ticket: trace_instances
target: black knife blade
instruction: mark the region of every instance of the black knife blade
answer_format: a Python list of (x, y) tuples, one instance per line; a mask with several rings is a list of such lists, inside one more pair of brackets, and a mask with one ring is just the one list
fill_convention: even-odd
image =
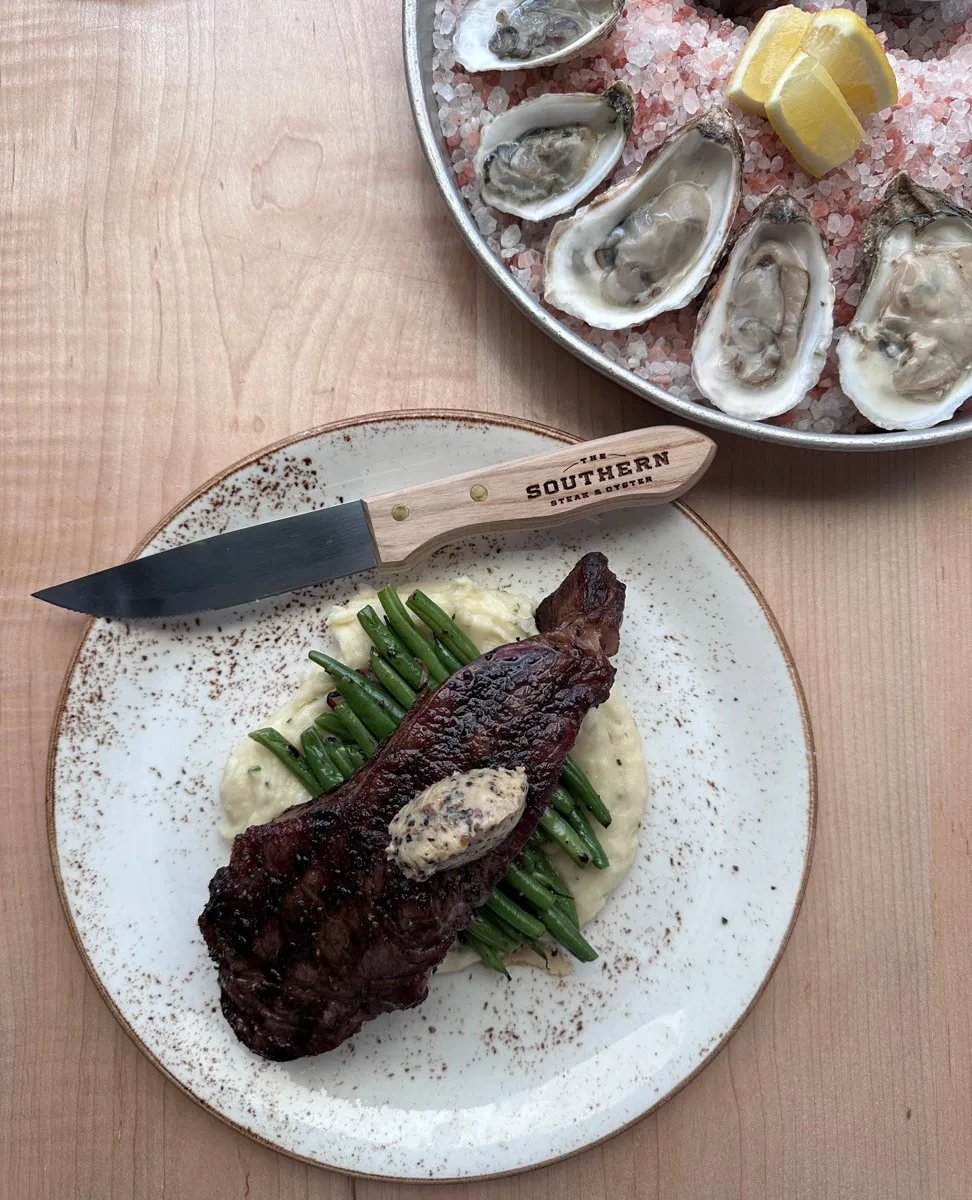
[(247, 527), (163, 551), (33, 593), (35, 597), (61, 607), (98, 616), (126, 618), (166, 617), (230, 607), (373, 568), (378, 561), (363, 503), (359, 500)]

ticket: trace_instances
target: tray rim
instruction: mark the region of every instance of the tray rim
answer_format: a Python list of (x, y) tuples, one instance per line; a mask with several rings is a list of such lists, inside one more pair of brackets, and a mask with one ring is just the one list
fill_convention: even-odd
[(549, 337), (588, 366), (634, 394), (688, 421), (756, 440), (805, 449), (822, 449), (844, 452), (890, 451), (940, 445), (972, 437), (972, 413), (958, 415), (930, 429), (856, 434), (825, 434), (736, 418), (706, 405), (683, 399), (635, 375), (576, 334), (520, 286), (487, 245), (459, 191), (444, 146), (431, 91), (431, 74), (427, 74), (422, 22), (430, 29), (436, 0), (403, 0), (403, 47), (406, 84), (416, 132), (437, 189), (449, 213), (470, 250), (491, 279), (522, 312)]

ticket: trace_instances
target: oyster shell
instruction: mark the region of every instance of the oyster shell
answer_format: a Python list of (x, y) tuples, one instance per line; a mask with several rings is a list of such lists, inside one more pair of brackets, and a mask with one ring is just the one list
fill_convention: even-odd
[(455, 59), (468, 70), (478, 72), (539, 67), (595, 53), (621, 16), (626, 0), (471, 0), (460, 16), (454, 43)]
[(483, 200), (494, 208), (537, 222), (572, 210), (612, 172), (620, 157), (634, 120), (635, 100), (631, 88), (619, 81), (601, 93), (554, 93), (528, 100), (506, 111), (485, 128), (475, 162)]
[(794, 408), (819, 379), (832, 340), (834, 293), (830, 266), (819, 227), (805, 208), (789, 197), (784, 188), (777, 188), (768, 196), (734, 240), (727, 262), (700, 312), (692, 355), (692, 374), (698, 388), (719, 409), (737, 417), (761, 421)]
[(863, 293), (854, 319), (843, 335), (837, 349), (841, 387), (863, 415), (881, 429), (923, 429), (949, 419), (972, 393), (972, 213), (949, 200), (942, 192), (923, 187), (903, 173), (891, 182), (882, 202), (870, 216), (863, 232)]
[(544, 287), (547, 302), (596, 328), (620, 329), (643, 323), (661, 313), (685, 306), (700, 292), (723, 250), (738, 203), (741, 183), (742, 146), (735, 125), (724, 110), (715, 107), (669, 136), (630, 178), (604, 192), (570, 218), (560, 221), (553, 229), (546, 249)]

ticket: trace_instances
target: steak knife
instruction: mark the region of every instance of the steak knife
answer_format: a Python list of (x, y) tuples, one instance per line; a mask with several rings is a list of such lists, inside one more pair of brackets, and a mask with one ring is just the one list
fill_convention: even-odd
[(469, 535), (500, 530), (553, 526), (623, 506), (671, 502), (692, 487), (706, 470), (716, 450), (713, 442), (701, 433), (677, 426), (655, 426), (590, 441), (560, 446), (549, 452), (374, 496), (238, 529), (143, 557), (34, 593), (35, 597), (55, 605), (97, 616), (125, 618), (156, 618), (223, 609), (371, 569), (401, 570), (435, 549)]

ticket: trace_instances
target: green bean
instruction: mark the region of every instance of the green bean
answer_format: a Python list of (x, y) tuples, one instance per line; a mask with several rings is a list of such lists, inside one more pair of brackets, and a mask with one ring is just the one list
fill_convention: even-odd
[(357, 613), (359, 622), (382, 657), (410, 686), (417, 689), (423, 685), (423, 664), (408, 649), (392, 628), (382, 622), (372, 605), (367, 605)]
[(443, 682), (448, 676), (448, 672), (437, 656), (432, 646), (419, 631), (413, 623), (398, 594), (393, 587), (389, 586), (379, 591), (379, 597), (390, 625), (412, 653), (426, 664), (431, 679), (437, 683)]
[(598, 822), (605, 827), (611, 825), (612, 815), (609, 809), (574, 759), (569, 755), (565, 758), (561, 777), (568, 791), (587, 808)]
[(579, 806), (575, 806), (565, 819), (587, 848), (595, 868), (604, 869), (610, 865), (608, 856), (596, 835), (585, 813)]
[[(511, 938), (521, 941), (546, 960), (548, 956), (547, 951), (543, 944), (535, 937), (528, 935), (517, 929), (495, 911), (490, 911), (488, 919), (499, 928), (500, 932)], [(565, 903), (573, 907), (573, 902), (568, 898), (557, 896), (554, 901), (559, 908)], [(569, 918), (570, 913), (562, 908), (562, 912)], [(577, 927), (576, 914), (576, 909), (573, 924)], [(502, 897), (502, 893), (497, 893)]]
[(576, 928), (580, 929), (580, 924), (578, 912), (574, 900), (572, 896), (563, 896), (557, 895), (555, 905), (561, 912), (572, 924)]
[(575, 925), (579, 927), (578, 917), (576, 907), (568, 886), (560, 875), (550, 858), (539, 845), (528, 843), (523, 852), (524, 861), (529, 863), (532, 874), (545, 883), (554, 895), (554, 902)]
[(366, 757), (370, 757), (377, 748), (377, 742), (365, 726), (350, 707), (343, 701), (333, 709), (334, 715), (340, 719), (344, 726), (346, 731), (357, 744)]
[(250, 733), (249, 737), (275, 755), (292, 773), (302, 784), (311, 796), (320, 795), (321, 787), (312, 770), (299, 753), (282, 734), (271, 728), (263, 728)]
[(394, 719), (396, 723), (404, 717), (405, 711), (383, 688), (360, 673), (344, 665), (322, 652), (310, 651), (309, 658), (334, 678), (340, 692), (342, 683), (351, 685)]
[(528, 936), (505, 920), (494, 911), (490, 911), (484, 908), (479, 909), (477, 916), (487, 920), (496, 926), (503, 935), (520, 945)]
[(343, 747), (345, 753), (351, 761), (353, 770), (356, 770), (365, 764), (366, 758), (357, 745), (351, 744), (344, 744)]
[(587, 962), (595, 960), (598, 956), (597, 952), (584, 938), (577, 927), (568, 920), (557, 905), (543, 911), (541, 917), (545, 926), (557, 939), (564, 946), (581, 961)]
[(566, 818), (576, 807), (576, 803), (574, 799), (561, 784), (558, 783), (551, 793), (549, 800), (550, 805), (559, 813)]
[(512, 900), (499, 891), (494, 891), (486, 902), (486, 908), (522, 933), (532, 937), (541, 937), (544, 927), (542, 923)]
[(388, 693), (402, 706), (407, 710), (415, 702), (417, 694), (389, 663), (380, 655), (376, 649), (372, 648), (370, 656), (371, 669), (379, 682)]
[(462, 935), (462, 939), (476, 952), (485, 964), (493, 970), (504, 975), (509, 980), (510, 976), (500, 956), (494, 948), (473, 935), (467, 932)]
[(571, 827), (553, 810), (547, 807), (540, 819), (539, 824), (555, 843), (561, 847), (577, 865), (584, 867), (591, 861), (591, 856), (585, 845)]
[(327, 711), (320, 714), (315, 720), (315, 724), (321, 729), (330, 734), (346, 741), (349, 736), (347, 728), (341, 720), (330, 711)]
[(535, 844), (530, 840), (524, 846), (521, 852), (520, 859), (524, 869), (530, 873), (534, 873), (538, 859), (539, 851)]
[(532, 875), (525, 871), (514, 862), (509, 867), (504, 877), (504, 881), (539, 909), (544, 909), (554, 906), (554, 895), (540, 882)]
[[(421, 673), (421, 680), (417, 688), (424, 688), (430, 685), (434, 688), (438, 684), (431, 676), (427, 664), (419, 658), (413, 656), (419, 665)], [(399, 638), (387, 616), (386, 615), (383, 623), (388, 633)]]
[[(513, 953), (523, 945), (529, 946), (535, 953), (546, 961), (548, 957), (547, 949), (539, 939), (523, 934), (494, 913), (484, 916), (481, 911), (472, 921), (482, 922), (489, 927), (494, 939), (498, 934), (504, 941), (505, 945), (500, 945), (497, 941), (489, 942), (505, 953)], [(489, 938), (471, 923), (468, 929), (488, 943)]]
[(539, 956), (543, 959), (545, 963), (548, 961), (548, 953), (546, 948), (540, 940), (523, 935), (523, 942)]
[[(515, 928), (496, 914), (491, 912), (488, 918), (489, 923), (496, 927), (499, 931), (503, 935), (518, 948), (522, 945), (527, 946), (546, 961), (548, 960), (548, 950), (539, 939), (525, 934)], [(516, 952), (514, 948), (510, 953)]]
[(342, 773), (345, 779), (349, 778), (356, 768), (347, 747), (336, 741), (326, 743), (327, 749), (336, 766)]
[(407, 604), (446, 646), (464, 666), (479, 657), (480, 651), (453, 619), (423, 592), (417, 590), (407, 599)]
[(494, 920), (477, 914), (471, 919), (467, 928), (467, 932), (503, 953), (512, 953), (521, 945), (523, 934), (517, 934), (514, 938), (508, 935), (498, 927)]
[(453, 675), (462, 669), (463, 664), (437, 636), (433, 640), (433, 644), (436, 655), (446, 668), (450, 675)]
[(369, 694), (350, 681), (342, 679), (338, 681), (337, 689), (342, 698), (375, 738), (380, 739), (391, 733), (397, 725), (398, 721), (382, 707), (375, 703)]
[(301, 732), (301, 745), (304, 759), (317, 779), (322, 790), (329, 791), (340, 785), (344, 778), (331, 758), (317, 730), (313, 725)]
[(571, 893), (567, 884), (562, 878), (549, 857), (541, 848), (534, 851), (536, 859), (533, 869), (533, 873), (543, 879), (546, 884), (557, 896), (571, 898)]

